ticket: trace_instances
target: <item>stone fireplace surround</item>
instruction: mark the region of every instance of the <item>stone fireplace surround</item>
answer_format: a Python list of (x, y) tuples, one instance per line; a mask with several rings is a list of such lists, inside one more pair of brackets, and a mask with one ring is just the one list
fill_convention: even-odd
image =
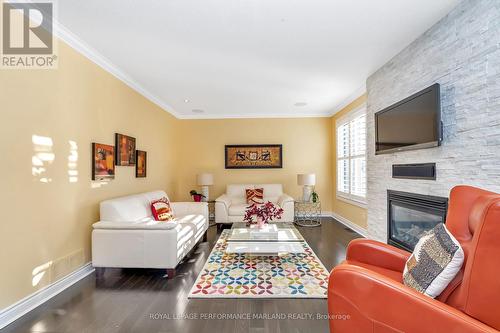
[[(368, 179), (367, 185), (368, 233), (369, 237), (385, 242), (387, 238), (387, 189), (447, 197), (451, 188), (459, 184), (466, 184), (500, 192), (500, 4), (494, 0), (465, 0), (435, 25), (367, 79), (367, 124), (368, 146), (367, 171)], [(374, 113), (436, 82), (441, 83), (441, 103), (444, 134), (442, 146), (434, 148), (380, 155), (375, 156)], [(437, 180), (394, 179), (391, 174), (392, 164), (436, 162)]]

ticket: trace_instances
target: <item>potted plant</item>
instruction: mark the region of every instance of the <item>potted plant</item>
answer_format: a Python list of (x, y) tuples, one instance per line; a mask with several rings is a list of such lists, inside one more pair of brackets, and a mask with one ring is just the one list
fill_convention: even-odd
[[(244, 219), (243, 219), (247, 226), (249, 226), (253, 224), (257, 224), (259, 228), (262, 228), (265, 224), (274, 219), (280, 219), (284, 213), (283, 209), (276, 206), (270, 202), (266, 202), (265, 204), (261, 205), (254, 204), (246, 208)], [(254, 215), (256, 218), (254, 221)]]
[(311, 195), (312, 201), (313, 203), (317, 203), (319, 199), (319, 194), (318, 196), (317, 192), (313, 191)]
[(193, 198), (194, 201), (197, 202), (201, 202), (202, 198), (206, 197), (205, 196), (199, 193), (198, 194), (196, 190), (192, 190), (191, 189), (190, 194)]

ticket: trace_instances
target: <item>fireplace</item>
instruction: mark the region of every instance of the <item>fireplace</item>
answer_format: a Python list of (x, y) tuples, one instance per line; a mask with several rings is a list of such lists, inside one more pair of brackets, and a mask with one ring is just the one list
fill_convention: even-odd
[(412, 252), (415, 246), (423, 232), (430, 230), (436, 225), (440, 223), (444, 223), (446, 217), (448, 202), (448, 198), (396, 191), (387, 190), (388, 214), (388, 243), (395, 246)]

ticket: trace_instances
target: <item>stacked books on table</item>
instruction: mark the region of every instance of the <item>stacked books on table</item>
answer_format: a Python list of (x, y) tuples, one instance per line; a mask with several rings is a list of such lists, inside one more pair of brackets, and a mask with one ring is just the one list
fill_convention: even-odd
[(278, 236), (278, 229), (276, 225), (274, 224), (267, 224), (262, 227), (260, 227), (256, 225), (251, 225), (250, 228), (250, 238), (253, 239), (270, 239), (277, 238)]

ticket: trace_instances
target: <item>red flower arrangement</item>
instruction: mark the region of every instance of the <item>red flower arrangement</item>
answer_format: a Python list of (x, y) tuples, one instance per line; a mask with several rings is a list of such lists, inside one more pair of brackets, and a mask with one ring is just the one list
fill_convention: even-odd
[[(264, 224), (275, 219), (280, 219), (284, 213), (283, 209), (278, 207), (269, 201), (264, 204), (260, 205), (254, 204), (248, 207), (247, 207), (243, 221), (249, 226), (252, 224)], [(257, 221), (254, 221), (253, 216), (257, 216)]]

